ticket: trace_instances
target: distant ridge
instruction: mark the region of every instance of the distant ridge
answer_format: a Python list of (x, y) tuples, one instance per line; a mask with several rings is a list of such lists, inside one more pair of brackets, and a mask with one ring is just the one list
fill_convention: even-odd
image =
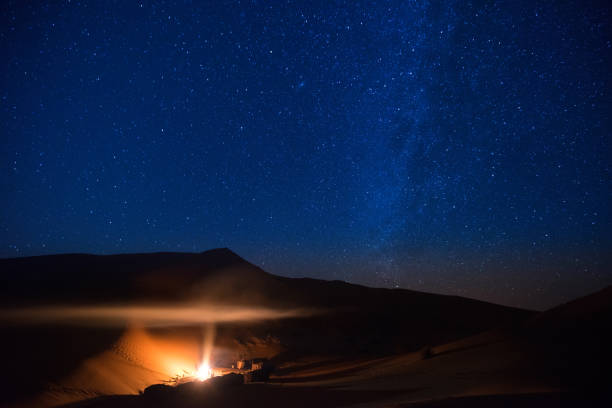
[[(222, 247), (196, 253), (188, 252), (165, 252), (101, 255), (93, 254), (62, 254), (0, 259), (0, 304), (9, 302), (54, 301), (78, 301), (82, 299), (89, 301), (138, 300), (184, 300), (195, 292), (218, 301), (228, 298), (233, 301), (248, 297), (258, 301), (267, 301), (277, 305), (306, 305), (337, 307), (358, 306), (361, 299), (374, 297), (377, 303), (394, 302), (407, 297), (415, 301), (429, 299), (439, 299), (448, 302), (458, 301), (472, 305), (487, 305), (498, 310), (521, 310), (457, 296), (432, 294), (405, 289), (374, 288), (337, 280), (330, 281), (311, 278), (290, 278), (273, 275), (250, 263), (230, 249)], [(249, 296), (243, 296), (248, 290)]]
[[(319, 308), (345, 313), (352, 311), (351, 318), (364, 313), (376, 323), (405, 324), (427, 327), (428, 332), (459, 332), (464, 335), (500, 325), (510, 324), (533, 314), (528, 311), (461, 297), (432, 294), (403, 289), (372, 288), (339, 281), (329, 281), (307, 278), (290, 278), (273, 275), (250, 263), (228, 248), (218, 248), (198, 253), (161, 252), (146, 254), (91, 255), (83, 254), (51, 255), (0, 260), (0, 305), (39, 304), (51, 303), (166, 302), (196, 300), (232, 305), (303, 308)], [(396, 327), (397, 330), (411, 332), (408, 327)]]

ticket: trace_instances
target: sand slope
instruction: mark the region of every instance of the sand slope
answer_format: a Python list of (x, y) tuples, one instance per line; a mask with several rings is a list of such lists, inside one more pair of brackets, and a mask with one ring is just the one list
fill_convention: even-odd
[[(565, 391), (584, 385), (568, 374), (572, 367), (555, 362), (580, 353), (580, 348), (606, 327), (601, 321), (610, 315), (610, 291), (540, 314), (458, 297), (428, 294), (406, 290), (375, 289), (336, 281), (285, 278), (268, 274), (225, 248), (197, 254), (168, 253), (106, 256), (68, 255), (0, 260), (0, 295), (2, 311), (54, 304), (77, 306), (154, 304), (165, 308), (197, 300), (212, 307), (267, 308), (276, 312), (296, 309), (318, 311), (293, 318), (217, 322), (213, 364), (227, 366), (236, 358), (269, 357), (278, 366), (270, 384), (214, 395), (218, 404), (240, 404), (240, 394), (287, 403), (296, 398), (316, 405), (333, 406), (363, 402), (380, 406), (399, 405), (441, 398), (496, 394), (536, 393)], [(0, 324), (1, 356), (5, 364), (0, 380), (2, 401), (33, 406), (54, 406), (101, 396), (90, 406), (140, 406), (142, 399), (103, 397), (115, 394), (136, 394), (150, 384), (162, 382), (182, 371), (192, 369), (201, 357), (202, 325), (175, 325), (151, 328), (137, 321), (108, 324), (56, 321), (30, 323), (4, 319)], [(557, 334), (561, 327), (569, 340), (565, 342)], [(582, 362), (582, 369), (598, 372)]]

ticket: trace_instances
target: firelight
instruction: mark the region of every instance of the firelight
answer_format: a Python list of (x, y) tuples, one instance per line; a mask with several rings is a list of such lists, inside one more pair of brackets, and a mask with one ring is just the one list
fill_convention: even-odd
[(203, 363), (198, 369), (195, 376), (200, 381), (204, 381), (212, 377), (212, 371), (209, 365), (205, 363)]

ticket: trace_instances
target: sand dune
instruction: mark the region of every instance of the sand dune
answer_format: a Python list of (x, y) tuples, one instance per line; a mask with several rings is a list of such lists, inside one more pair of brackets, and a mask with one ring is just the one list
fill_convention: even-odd
[[(512, 398), (524, 405), (536, 401), (551, 405), (566, 393), (584, 392), (591, 377), (600, 376), (594, 356), (608, 358), (605, 333), (610, 317), (610, 289), (541, 314), (458, 297), (436, 295), (404, 290), (376, 289), (334, 281), (284, 278), (268, 274), (224, 248), (199, 254), (165, 254), (101, 256), (71, 255), (0, 260), (2, 284), (0, 289), (1, 357), (5, 363), (0, 379), (2, 401), (20, 406), (56, 406), (70, 403), (85, 406), (152, 406), (136, 395), (146, 387), (195, 370), (202, 358), (204, 338), (203, 325), (215, 324), (214, 348), (210, 357), (213, 367), (228, 367), (239, 358), (267, 357), (277, 366), (268, 384), (248, 384), (230, 392), (208, 388), (168, 402), (169, 406), (192, 406), (206, 393), (208, 403), (233, 407), (255, 397), (263, 406), (336, 406), (363, 403), (367, 406), (407, 406), (416, 402), (454, 406), (463, 402), (502, 404)], [(514, 396), (488, 400), (476, 399), (483, 395)], [(596, 352), (583, 351), (588, 344), (597, 344)], [(579, 368), (581, 380), (572, 370)], [(133, 397), (109, 397), (122, 394)]]

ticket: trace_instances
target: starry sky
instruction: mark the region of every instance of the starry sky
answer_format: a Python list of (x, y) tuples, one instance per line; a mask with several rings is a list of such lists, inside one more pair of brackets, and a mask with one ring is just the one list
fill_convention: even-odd
[(1, 86), (0, 91), (0, 257), (82, 252), (101, 254), (164, 251), (198, 251), (225, 246), (270, 272), (466, 296), (515, 306), (544, 309), (612, 283), (611, 81), (612, 61), (611, 9), (604, 2), (582, 1), (163, 1), (6, 1), (0, 7)]

